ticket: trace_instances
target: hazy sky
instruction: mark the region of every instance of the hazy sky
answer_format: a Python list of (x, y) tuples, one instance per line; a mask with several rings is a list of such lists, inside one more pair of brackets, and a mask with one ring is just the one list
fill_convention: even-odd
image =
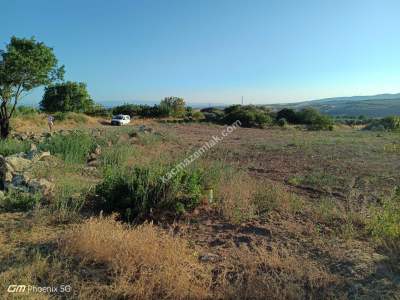
[[(333, 96), (345, 96), (400, 92), (400, 0), (165, 0), (111, 1), (67, 0), (1, 0), (0, 13), (0, 48), (4, 48), (10, 36), (27, 37), (34, 36), (53, 48), (59, 60), (66, 68), (66, 80), (86, 82), (90, 93), (96, 101), (125, 100), (157, 100), (169, 95), (182, 96), (190, 102), (214, 102), (239, 103), (243, 94), (246, 103), (265, 103), (307, 100)], [(41, 98), (43, 90), (39, 89), (26, 98), (30, 101)]]

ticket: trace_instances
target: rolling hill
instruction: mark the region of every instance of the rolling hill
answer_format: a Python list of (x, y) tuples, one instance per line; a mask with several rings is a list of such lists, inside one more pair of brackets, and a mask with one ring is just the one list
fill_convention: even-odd
[(279, 109), (284, 107), (296, 109), (301, 109), (307, 107), (312, 107), (317, 109), (323, 113), (334, 116), (343, 115), (354, 116), (365, 115), (371, 117), (382, 117), (390, 115), (400, 115), (400, 94), (383, 94), (371, 96), (338, 97), (334, 98), (329, 98), (295, 103), (279, 104), (267, 105), (275, 109)]

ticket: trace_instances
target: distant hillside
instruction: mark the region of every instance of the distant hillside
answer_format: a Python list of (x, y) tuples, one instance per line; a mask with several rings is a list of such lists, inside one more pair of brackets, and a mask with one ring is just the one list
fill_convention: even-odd
[(390, 115), (400, 115), (400, 93), (398, 94), (384, 94), (372, 96), (363, 96), (345, 97), (329, 98), (317, 100), (294, 103), (267, 105), (273, 108), (278, 109), (285, 107), (296, 109), (301, 109), (307, 107), (312, 107), (317, 109), (323, 113), (334, 116), (343, 115), (355, 116), (364, 115), (372, 117), (382, 117)]

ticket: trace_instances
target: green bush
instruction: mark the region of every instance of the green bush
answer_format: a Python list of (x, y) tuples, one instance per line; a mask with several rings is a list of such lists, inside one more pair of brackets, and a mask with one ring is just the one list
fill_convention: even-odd
[(309, 130), (333, 130), (333, 121), (330, 117), (326, 115), (322, 115), (320, 112), (313, 108), (306, 108), (301, 111), (297, 113), (298, 117), (298, 120), (299, 124), (305, 124)]
[(7, 138), (9, 139), (4, 139), (0, 140), (0, 155), (6, 156), (22, 152), (27, 152), (30, 148), (30, 143), (27, 141), (18, 141), (20, 140), (13, 139)]
[(41, 199), (41, 195), (37, 193), (38, 194), (33, 194), (15, 190), (10, 190), (0, 201), (0, 207), (6, 210), (11, 211), (26, 211), (32, 209), (39, 204)]
[(285, 108), (277, 112), (276, 119), (278, 121), (281, 119), (285, 119), (288, 123), (293, 124), (297, 124), (299, 123), (298, 116), (297, 111), (296, 113), (293, 109)]
[(161, 105), (148, 106), (150, 105), (124, 104), (123, 105), (117, 106), (112, 109), (112, 113), (113, 115), (122, 114), (129, 115), (131, 118), (135, 116), (140, 116), (146, 118), (151, 118), (166, 117), (170, 115), (170, 109), (168, 106), (160, 104)]
[(195, 207), (199, 202), (201, 194), (201, 184), (202, 172), (198, 169), (186, 169), (178, 171), (175, 176), (168, 181), (164, 183), (161, 178), (166, 175), (170, 169), (166, 166), (153, 167), (136, 167), (130, 170), (108, 169), (103, 180), (96, 188), (96, 193), (98, 197), (96, 204), (97, 207), (107, 213), (116, 212), (120, 213), (125, 220), (133, 220), (137, 218), (141, 219), (149, 217), (153, 214), (170, 212), (176, 214)]
[(50, 153), (60, 156), (65, 162), (70, 163), (84, 163), (87, 156), (94, 147), (94, 141), (91, 136), (84, 132), (80, 131), (73, 131), (68, 134), (64, 134), (58, 133), (50, 137), (43, 143), (39, 145), (40, 149), (46, 151), (50, 151)]
[(258, 107), (250, 105), (246, 106), (235, 105), (228, 107), (224, 110), (225, 115), (221, 121), (225, 124), (231, 124), (238, 120), (241, 122), (241, 126), (246, 127), (251, 127), (262, 128), (268, 125), (272, 125), (272, 119), (268, 111)]
[(112, 116), (111, 111), (100, 104), (95, 104), (95, 105), (84, 112), (87, 114), (87, 115), (95, 117), (106, 117), (108, 118)]
[(197, 120), (204, 119), (204, 117), (205, 117), (203, 113), (199, 111), (195, 111), (197, 112), (193, 112), (192, 115), (193, 119)]
[(369, 124), (365, 127), (366, 130), (379, 131), (393, 131), (400, 130), (400, 116), (391, 116), (380, 119), (377, 119), (371, 120)]

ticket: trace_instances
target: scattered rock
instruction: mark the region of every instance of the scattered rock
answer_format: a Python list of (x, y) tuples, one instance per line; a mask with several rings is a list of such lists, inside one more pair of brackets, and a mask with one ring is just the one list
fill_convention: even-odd
[(220, 256), (216, 254), (210, 253), (206, 253), (199, 256), (199, 260), (202, 262), (211, 262), (213, 263), (218, 262), (223, 260), (224, 259)]
[(96, 145), (96, 146), (92, 153), (89, 154), (87, 158), (87, 166), (90, 167), (98, 167), (100, 164), (99, 157), (100, 159), (101, 151), (101, 147), (100, 145)]
[(100, 164), (99, 160), (95, 159), (93, 160), (91, 160), (87, 162), (87, 166), (90, 167), (98, 167)]
[(96, 145), (95, 149), (94, 149), (93, 153), (98, 156), (101, 155), (101, 146), (100, 145)]
[(138, 131), (141, 133), (149, 133), (153, 132), (153, 129), (144, 125), (140, 125), (139, 127), (138, 125)]

